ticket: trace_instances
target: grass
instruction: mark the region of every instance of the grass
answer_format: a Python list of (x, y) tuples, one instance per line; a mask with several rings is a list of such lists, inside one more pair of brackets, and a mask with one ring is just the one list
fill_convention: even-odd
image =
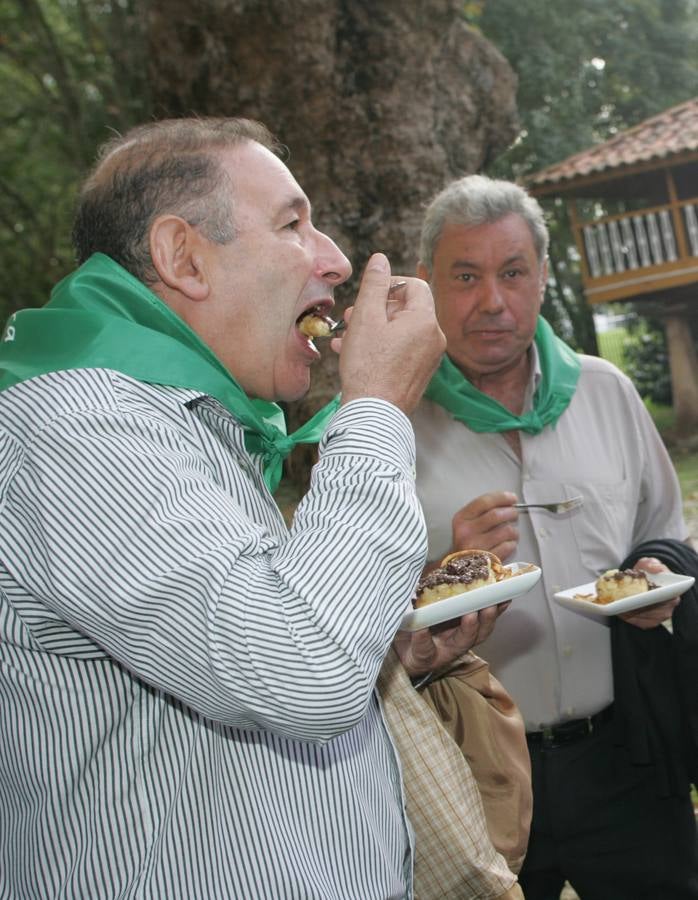
[(606, 331), (597, 333), (597, 340), (600, 356), (612, 363), (622, 370), (624, 369), (624, 365), (623, 342), (628, 334), (626, 328), (613, 328)]
[(667, 446), (678, 477), (683, 501), (684, 515), (688, 528), (689, 534), (694, 541), (694, 545), (698, 547), (698, 449), (694, 449), (696, 445), (690, 446), (677, 444), (672, 438), (674, 426), (674, 415), (671, 407), (659, 405), (646, 400), (646, 405), (655, 423)]
[(698, 502), (698, 451), (694, 452), (690, 452), (672, 451), (672, 457), (681, 487), (682, 495), (684, 499)]
[(672, 432), (675, 424), (675, 415), (672, 407), (656, 403), (647, 397), (644, 402), (653, 419), (656, 426), (661, 435), (666, 438), (667, 435)]
[(689, 449), (675, 444), (671, 437), (673, 431), (675, 417), (671, 407), (656, 404), (649, 400), (644, 400), (658, 430), (664, 439), (666, 443), (677, 473), (684, 499), (698, 501), (698, 450)]
[[(656, 403), (649, 399), (645, 399), (645, 404), (668, 448), (677, 472), (686, 509), (686, 515), (698, 520), (698, 451), (683, 449), (677, 445), (673, 438), (675, 426), (675, 415), (672, 407)], [(598, 333), (597, 338), (601, 356), (623, 369), (623, 341), (628, 336), (625, 328), (614, 328), (607, 331)]]

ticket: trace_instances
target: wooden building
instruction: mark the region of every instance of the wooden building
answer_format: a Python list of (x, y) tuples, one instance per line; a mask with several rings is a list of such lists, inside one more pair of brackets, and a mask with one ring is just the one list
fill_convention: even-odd
[(694, 98), (651, 118), (601, 143), (534, 174), (526, 180), (530, 192), (537, 197), (560, 197), (566, 200), (579, 254), (585, 295), (590, 304), (633, 300), (641, 313), (661, 318), (665, 326), (670, 362), (677, 432), (682, 435), (698, 434), (698, 358), (695, 347), (698, 330), (698, 98)]

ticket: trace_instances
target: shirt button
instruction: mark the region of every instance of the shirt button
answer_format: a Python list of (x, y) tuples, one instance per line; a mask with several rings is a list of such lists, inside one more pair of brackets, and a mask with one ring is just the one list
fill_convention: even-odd
[(571, 716), (575, 713), (575, 707), (571, 706), (565, 710), (566, 715)]
[(539, 537), (543, 538), (547, 537), (549, 533), (547, 529), (545, 528), (540, 528), (538, 532)]
[(571, 645), (567, 644), (562, 647), (562, 652), (565, 657), (569, 657), (572, 655), (573, 649)]

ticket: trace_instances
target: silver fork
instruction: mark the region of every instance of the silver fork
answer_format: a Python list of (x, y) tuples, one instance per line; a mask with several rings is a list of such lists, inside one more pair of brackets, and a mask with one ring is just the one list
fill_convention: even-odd
[(564, 501), (549, 503), (515, 503), (514, 508), (521, 510), (536, 508), (545, 510), (555, 514), (560, 514), (579, 507), (583, 504), (583, 497), (579, 495)]
[[(346, 323), (344, 319), (340, 319), (331, 326), (330, 327), (328, 336), (333, 336), (346, 328)], [(405, 286), (407, 282), (405, 281), (399, 281), (391, 284), (388, 290), (389, 295), (395, 291)], [(388, 301), (392, 303), (397, 301)]]

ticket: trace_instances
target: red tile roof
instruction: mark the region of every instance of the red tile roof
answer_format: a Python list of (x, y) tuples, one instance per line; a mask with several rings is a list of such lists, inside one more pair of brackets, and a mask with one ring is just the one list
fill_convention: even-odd
[(525, 178), (527, 184), (535, 193), (535, 188), (558, 184), (569, 184), (579, 178), (674, 155), (698, 150), (698, 96), (654, 116), (627, 130), (620, 132), (606, 142), (599, 144), (539, 171)]

